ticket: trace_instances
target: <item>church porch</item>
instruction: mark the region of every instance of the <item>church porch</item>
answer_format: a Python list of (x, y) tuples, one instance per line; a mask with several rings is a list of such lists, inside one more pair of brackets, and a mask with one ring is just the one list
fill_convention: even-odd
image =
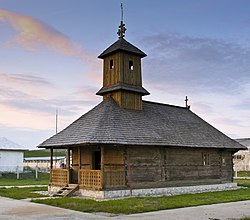
[[(66, 165), (61, 168), (54, 168), (51, 162), (50, 181), (50, 188), (59, 188), (71, 184), (77, 184), (79, 187), (79, 189), (88, 190), (96, 190), (98, 191), (106, 189), (108, 190), (117, 189), (123, 189), (127, 187), (126, 180), (127, 171), (124, 162), (123, 154), (117, 149), (111, 146), (104, 149), (104, 147), (75, 147), (67, 148), (67, 156)], [(53, 147), (51, 150), (51, 155), (53, 155)]]

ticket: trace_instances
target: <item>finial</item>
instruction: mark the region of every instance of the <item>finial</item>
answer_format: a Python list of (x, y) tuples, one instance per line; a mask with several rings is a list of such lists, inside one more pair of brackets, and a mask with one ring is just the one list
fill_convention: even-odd
[(190, 109), (190, 105), (188, 105), (188, 98), (187, 95), (184, 101), (185, 101), (186, 108)]
[(119, 38), (123, 38), (125, 35), (126, 27), (125, 29), (125, 24), (123, 22), (123, 5), (121, 2), (121, 22), (119, 26), (118, 32), (117, 33), (119, 37)]

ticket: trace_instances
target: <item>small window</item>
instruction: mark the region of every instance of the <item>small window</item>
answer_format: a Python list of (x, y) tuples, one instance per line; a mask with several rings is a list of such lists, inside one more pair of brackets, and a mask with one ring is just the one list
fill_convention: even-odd
[(130, 60), (129, 63), (129, 69), (132, 70), (134, 69), (133, 63), (134, 62)]
[(225, 166), (226, 165), (226, 161), (225, 157), (222, 157), (222, 165)]
[(110, 69), (114, 69), (114, 62), (112, 58), (110, 61)]
[(209, 156), (209, 154), (207, 153), (203, 153), (202, 156), (202, 162), (203, 166), (206, 166), (210, 165)]

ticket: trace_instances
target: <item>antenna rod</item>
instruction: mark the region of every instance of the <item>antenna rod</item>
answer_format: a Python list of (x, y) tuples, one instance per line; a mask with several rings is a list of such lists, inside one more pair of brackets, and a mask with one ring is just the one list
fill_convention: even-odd
[(123, 38), (125, 35), (126, 27), (125, 29), (125, 24), (123, 22), (123, 5), (121, 2), (121, 22), (119, 26), (118, 32), (117, 33), (119, 37), (119, 38)]
[(56, 135), (58, 131), (58, 109), (56, 109)]
[(121, 2), (121, 22), (123, 22), (123, 4)]

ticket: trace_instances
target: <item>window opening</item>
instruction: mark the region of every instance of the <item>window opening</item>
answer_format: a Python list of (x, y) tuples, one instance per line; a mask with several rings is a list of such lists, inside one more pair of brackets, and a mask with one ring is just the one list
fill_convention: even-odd
[(110, 61), (110, 69), (114, 69), (114, 62), (112, 58)]
[(204, 166), (206, 166), (210, 164), (209, 159), (209, 154), (207, 153), (203, 153), (202, 156), (202, 162)]
[(223, 156), (222, 159), (222, 165), (226, 165), (226, 160)]
[(132, 70), (134, 69), (133, 63), (134, 62), (130, 60), (129, 63), (129, 69)]

